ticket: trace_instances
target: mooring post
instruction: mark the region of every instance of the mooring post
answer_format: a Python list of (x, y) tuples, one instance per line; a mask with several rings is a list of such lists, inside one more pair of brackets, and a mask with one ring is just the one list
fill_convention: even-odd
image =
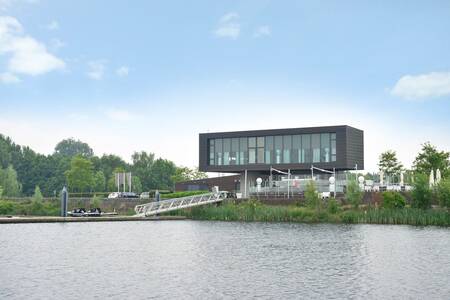
[(62, 190), (61, 203), (61, 217), (67, 217), (68, 198), (68, 192), (66, 186), (64, 186)]

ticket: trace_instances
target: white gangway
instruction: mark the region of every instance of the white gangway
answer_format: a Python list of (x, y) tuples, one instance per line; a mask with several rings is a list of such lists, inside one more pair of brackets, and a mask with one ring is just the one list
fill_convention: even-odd
[(187, 208), (197, 206), (213, 203), (216, 203), (225, 200), (227, 196), (227, 192), (217, 190), (210, 193), (208, 193), (197, 195), (178, 198), (168, 199), (167, 200), (151, 202), (146, 204), (138, 205), (135, 207), (136, 217), (145, 217), (179, 209)]

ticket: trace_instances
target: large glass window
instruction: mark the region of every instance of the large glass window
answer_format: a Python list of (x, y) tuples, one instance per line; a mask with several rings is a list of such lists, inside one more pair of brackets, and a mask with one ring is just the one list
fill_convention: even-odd
[(209, 139), (207, 145), (207, 161), (209, 165), (235, 165), (258, 164), (277, 164), (300, 163), (306, 164), (324, 162), (322, 163), (334, 162), (337, 160), (336, 145), (336, 133), (321, 133), (317, 134), (307, 134), (295, 135), (250, 137), (215, 139)]
[(263, 164), (265, 163), (264, 158), (264, 154), (265, 138), (263, 137), (257, 137), (257, 163), (259, 164)]
[(283, 163), (289, 163), (291, 162), (290, 157), (292, 145), (292, 136), (288, 135), (284, 135), (286, 136), (283, 136)]
[(214, 165), (215, 163), (214, 159), (215, 155), (214, 144), (215, 140), (214, 139), (210, 139), (209, 142), (209, 165)]
[(247, 137), (243, 137), (239, 139), (239, 164), (242, 165), (248, 164), (248, 142)]
[(329, 162), (330, 160), (330, 134), (328, 133), (322, 133), (321, 136), (321, 162)]
[(255, 164), (256, 162), (256, 137), (249, 137), (248, 140), (249, 161), (249, 164)]
[(230, 160), (230, 164), (233, 165), (239, 164), (239, 138), (232, 138), (231, 141), (231, 145)]
[(274, 160), (276, 164), (278, 164), (282, 163), (282, 151), (283, 141), (282, 136), (275, 136), (275, 158)]
[(225, 139), (223, 139), (223, 163), (224, 165), (228, 165), (230, 164), (230, 160), (231, 144), (231, 139), (227, 138)]
[(300, 162), (300, 158), (301, 152), (300, 154), (301, 146), (301, 136), (299, 135), (295, 135), (293, 136), (292, 137), (292, 145), (291, 162), (294, 163), (298, 163)]
[(273, 153), (274, 141), (274, 137), (272, 136), (267, 136), (265, 139), (265, 163), (267, 164), (271, 164), (273, 161)]
[(311, 149), (311, 135), (307, 134), (303, 134), (305, 135), (301, 135), (302, 144), (301, 145), (301, 153), (300, 162), (303, 163), (310, 163), (312, 162)]
[(334, 162), (336, 161), (336, 133), (332, 133), (331, 136), (331, 161)]
[(317, 163), (320, 162), (320, 134), (312, 134), (311, 140), (311, 144), (313, 155), (313, 163)]
[(223, 164), (222, 159), (222, 139), (215, 139), (215, 159), (216, 165), (220, 165), (219, 166)]

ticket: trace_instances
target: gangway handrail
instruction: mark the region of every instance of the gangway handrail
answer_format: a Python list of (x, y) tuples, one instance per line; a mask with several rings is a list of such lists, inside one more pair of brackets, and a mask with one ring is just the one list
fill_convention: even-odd
[(135, 206), (135, 216), (145, 217), (165, 212), (186, 208), (219, 202), (224, 200), (227, 196), (227, 191), (218, 191), (214, 192), (196, 195), (170, 199), (159, 201), (152, 202)]

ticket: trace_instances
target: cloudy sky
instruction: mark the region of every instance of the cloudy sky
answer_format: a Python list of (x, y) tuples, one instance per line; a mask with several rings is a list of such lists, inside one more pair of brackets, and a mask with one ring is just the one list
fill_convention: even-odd
[(38, 152), (51, 153), (56, 143), (64, 138), (73, 137), (89, 143), (97, 154), (116, 153), (129, 161), (132, 151), (147, 150), (186, 166), (196, 166), (198, 162), (198, 133), (203, 132), (347, 124), (365, 130), (366, 170), (375, 170), (379, 154), (388, 149), (396, 150), (403, 164), (409, 168), (422, 142), (429, 141), (444, 150), (450, 150), (450, 1), (272, 1), (258, 0), (236, 1), (139, 1), (122, 1), (0, 0), (0, 131), (20, 144), (29, 145)]

